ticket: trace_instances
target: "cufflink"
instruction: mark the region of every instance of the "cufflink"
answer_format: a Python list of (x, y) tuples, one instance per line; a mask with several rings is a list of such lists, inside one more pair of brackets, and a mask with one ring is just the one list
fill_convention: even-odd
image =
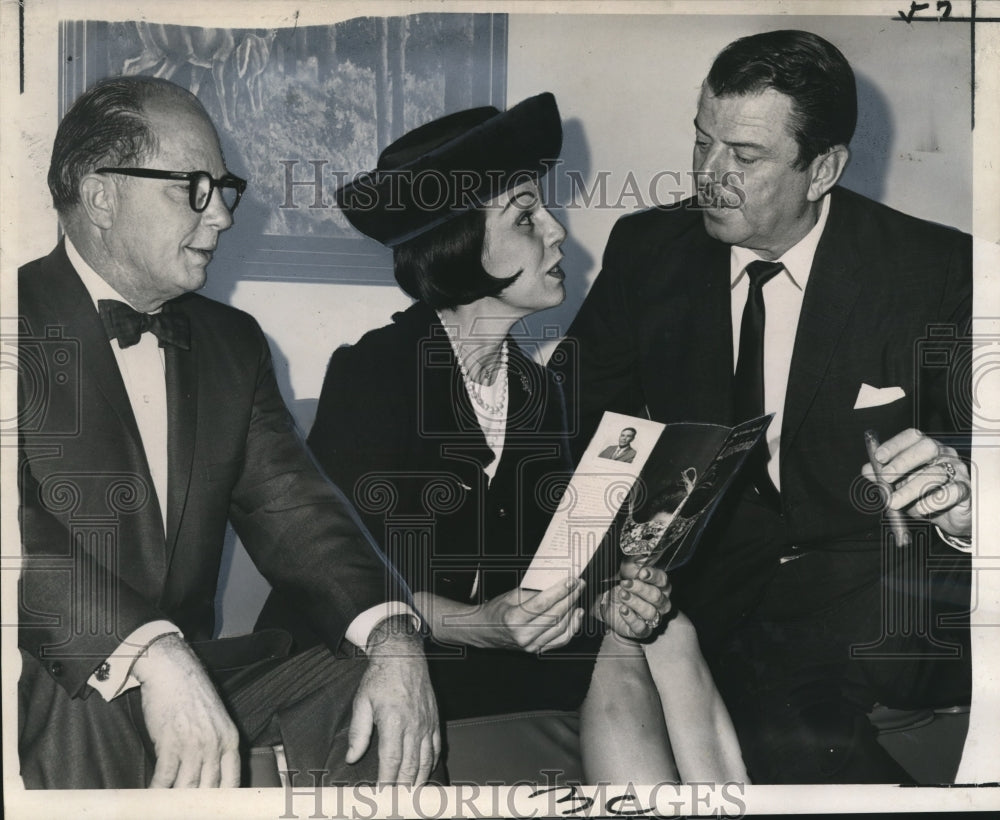
[(102, 683), (108, 680), (110, 676), (110, 666), (109, 662), (105, 661), (95, 670), (94, 675), (97, 681), (102, 682)]

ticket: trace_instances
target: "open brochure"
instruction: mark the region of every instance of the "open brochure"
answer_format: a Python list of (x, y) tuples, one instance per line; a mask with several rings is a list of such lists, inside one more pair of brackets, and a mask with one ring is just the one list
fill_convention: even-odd
[(520, 585), (523, 589), (540, 590), (569, 577), (582, 576), (617, 517), (622, 516), (618, 541), (622, 554), (669, 571), (688, 562), (715, 508), (770, 424), (772, 415), (763, 416), (732, 427), (694, 423), (665, 424), (606, 411), (572, 478)]

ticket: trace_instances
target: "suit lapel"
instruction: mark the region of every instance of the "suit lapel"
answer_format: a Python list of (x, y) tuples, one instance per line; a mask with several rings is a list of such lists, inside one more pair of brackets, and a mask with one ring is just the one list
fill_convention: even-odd
[(664, 242), (656, 232), (654, 244), (637, 250), (637, 267), (643, 273), (629, 298), (634, 299), (631, 313), (638, 335), (641, 393), (633, 403), (632, 413), (666, 423), (688, 421), (694, 418), (705, 422), (726, 423), (731, 413), (732, 340), (729, 300), (729, 247), (707, 236), (699, 215), (676, 241)]
[[(535, 366), (511, 335), (507, 339), (509, 352), (508, 365), (508, 403), (506, 437), (515, 439), (521, 432), (536, 433), (540, 428), (539, 414), (543, 411), (548, 386), (545, 382), (545, 371)], [(525, 327), (522, 323), (513, 328), (520, 332)]]
[[(647, 394), (655, 389), (663, 396), (665, 405), (676, 407), (675, 411), (661, 418), (652, 412), (653, 419), (664, 421), (688, 421), (692, 418), (713, 423), (731, 422), (733, 360), (732, 345), (729, 247), (707, 236), (699, 224), (698, 230), (693, 233), (691, 251), (672, 254), (672, 267), (684, 260), (684, 269), (668, 270), (662, 278), (665, 299), (659, 300), (664, 308), (658, 320), (664, 329), (660, 343), (672, 349), (655, 351), (652, 360), (675, 363), (659, 372), (646, 374)], [(657, 304), (657, 299), (651, 299), (650, 304)], [(684, 390), (678, 390), (678, 385), (685, 385)], [(684, 283), (679, 289), (675, 283)]]
[(846, 203), (834, 193), (828, 223), (818, 246), (808, 281), (796, 333), (785, 400), (781, 447), (782, 454), (788, 452), (826, 374), (833, 356), (862, 289), (863, 260), (853, 239), (857, 232), (852, 229)]
[(461, 442), (460, 446), (450, 443), (446, 446), (449, 452), (460, 453), (466, 458), (470, 457), (481, 466), (489, 465), (495, 457), (487, 444), (465, 386), (447, 333), (432, 310), (418, 303), (403, 314), (407, 321), (413, 321), (413, 330), (419, 341), (415, 348), (419, 353), (418, 372), (422, 375), (418, 393), (420, 397), (420, 425), (431, 435), (423, 438), (438, 453), (444, 442)]
[[(52, 315), (60, 317), (64, 325), (64, 333), (67, 338), (79, 340), (81, 348), (81, 367), (84, 379), (96, 386), (117, 416), (127, 437), (127, 444), (148, 473), (148, 467), (138, 428), (117, 362), (102, 323), (88, 292), (66, 256), (64, 247), (61, 243), (53, 254), (54, 269), (58, 285), (50, 290), (48, 296), (52, 304)], [(44, 329), (32, 329), (37, 333)]]
[[(64, 245), (60, 244), (50, 257), (55, 284), (47, 293), (52, 317), (59, 317), (65, 338), (78, 340), (80, 345), (81, 383), (95, 386), (100, 397), (116, 416), (123, 435), (120, 440), (125, 460), (146, 483), (152, 499), (140, 525), (148, 531), (142, 543), (163, 544), (163, 519), (160, 506), (164, 501), (156, 497), (147, 457), (119, 367), (99, 316), (88, 292), (66, 256)], [(164, 553), (150, 550), (130, 551), (130, 559), (148, 564), (148, 571), (142, 577), (162, 579)], [(104, 408), (87, 406), (84, 414), (107, 412)], [(44, 329), (32, 329), (36, 334)]]
[(692, 418), (706, 418), (720, 424), (733, 418), (733, 385), (732, 380), (734, 368), (733, 350), (731, 293), (730, 248), (714, 239), (706, 251), (705, 270), (697, 276), (697, 287), (702, 291), (695, 303), (709, 306), (710, 313), (703, 322), (697, 322), (699, 337), (697, 347), (693, 348), (691, 361), (695, 368), (693, 375), (694, 393), (705, 403)]
[[(198, 404), (198, 364), (197, 345), (199, 341), (192, 322), (191, 349), (186, 351), (172, 345), (164, 346), (166, 379), (168, 438), (167, 540), (167, 558), (168, 564), (175, 548), (179, 530), (190, 487), (196, 435)], [(168, 303), (163, 310), (176, 310), (178, 306)]]

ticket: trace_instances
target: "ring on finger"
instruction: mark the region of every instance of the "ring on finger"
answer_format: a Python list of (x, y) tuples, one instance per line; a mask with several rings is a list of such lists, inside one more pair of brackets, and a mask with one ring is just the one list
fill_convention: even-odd
[(929, 466), (942, 468), (945, 474), (942, 486), (948, 484), (956, 479), (957, 473), (954, 461), (945, 455), (941, 455), (931, 461)]

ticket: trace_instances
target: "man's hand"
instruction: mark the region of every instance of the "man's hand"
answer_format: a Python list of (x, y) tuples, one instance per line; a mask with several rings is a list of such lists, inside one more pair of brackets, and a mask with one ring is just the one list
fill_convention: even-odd
[(346, 762), (356, 763), (368, 748), (373, 729), (378, 728), (379, 758), (378, 777), (379, 783), (417, 785), (427, 781), (438, 760), (441, 748), (441, 739), (438, 713), (421, 641), (409, 618), (394, 616), (379, 623), (371, 633), (366, 651), (370, 661), (355, 697)]
[(240, 783), (239, 739), (237, 730), (199, 660), (180, 636), (171, 633), (154, 641), (134, 663), (132, 673), (139, 682), (144, 722), (155, 749), (156, 761), (151, 787), (238, 787)]
[(599, 609), (601, 619), (617, 634), (626, 638), (643, 638), (649, 636), (659, 625), (663, 617), (669, 613), (672, 607), (670, 599), (671, 586), (667, 574), (662, 570), (651, 567), (643, 567), (634, 561), (627, 560), (622, 563), (620, 570), (621, 582), (602, 597)]
[(469, 644), (483, 647), (512, 649), (535, 653), (558, 648), (568, 643), (581, 626), (584, 610), (576, 605), (585, 587), (585, 582), (579, 578), (559, 582), (542, 591), (535, 593), (516, 588), (493, 598), (471, 616), (470, 621), (474, 621), (475, 629), (471, 624), (468, 639)]
[[(968, 467), (953, 448), (945, 446), (915, 429), (908, 429), (881, 444), (874, 455), (882, 467), (882, 478), (892, 486), (893, 491), (888, 503), (892, 509), (902, 510), (911, 515), (925, 517), (947, 534), (960, 537), (970, 536), (972, 515), (971, 482)], [(877, 482), (871, 464), (864, 464), (862, 474), (870, 481)]]

